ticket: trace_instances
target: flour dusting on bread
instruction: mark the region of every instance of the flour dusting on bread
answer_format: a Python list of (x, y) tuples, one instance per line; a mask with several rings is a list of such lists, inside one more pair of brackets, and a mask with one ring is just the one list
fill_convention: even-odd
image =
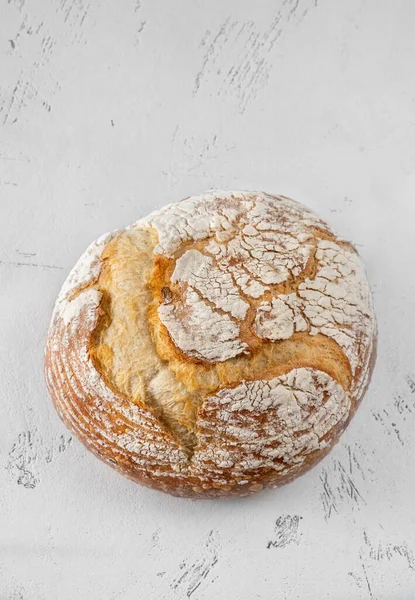
[(59, 294), (52, 320), (46, 352), (46, 376), (49, 390), (64, 421), (96, 455), (139, 482), (178, 495), (206, 497), (231, 494), (246, 495), (269, 485), (280, 485), (312, 467), (334, 444), (355, 411), (368, 384), (375, 357), (376, 327), (371, 293), (364, 269), (355, 249), (337, 235), (311, 211), (293, 200), (260, 192), (231, 192), (213, 191), (166, 206), (129, 227), (105, 235), (91, 245), (75, 266)]

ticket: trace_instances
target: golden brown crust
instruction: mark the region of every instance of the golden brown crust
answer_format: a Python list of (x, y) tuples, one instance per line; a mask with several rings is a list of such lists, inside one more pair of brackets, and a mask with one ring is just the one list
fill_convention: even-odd
[[(156, 250), (163, 242), (163, 213), (97, 244), (100, 252), (93, 256), (89, 250), (72, 273), (59, 298), (51, 324), (46, 349), (45, 367), (47, 386), (62, 420), (94, 454), (136, 482), (178, 496), (196, 497), (245, 496), (266, 487), (282, 485), (310, 469), (328, 453), (350, 421), (366, 390), (375, 364), (377, 336), (374, 317), (363, 279), (355, 280), (366, 306), (353, 298), (330, 273), (331, 262), (343, 265), (344, 273), (357, 268), (353, 246), (336, 237), (323, 222), (292, 201), (263, 194), (229, 195), (206, 200), (209, 209), (221, 218), (238, 213), (233, 225), (236, 233), (246, 227), (243, 210), (248, 203), (253, 215), (262, 202), (273, 219), (273, 201), (279, 210), (281, 232), (276, 236), (272, 219), (270, 233), (258, 219), (265, 251), (279, 243), (284, 245), (278, 251), (289, 264), (303, 260), (297, 248), (304, 244), (304, 263), (278, 283), (262, 282), (262, 291), (250, 296), (254, 283), (238, 282), (244, 267), (243, 255), (236, 252), (225, 259), (233, 278), (225, 281), (232, 295), (237, 286), (240, 297), (230, 306), (227, 295), (209, 297), (209, 292), (177, 276), (188, 257), (202, 262), (199, 273), (213, 273), (217, 264), (214, 231), (198, 239), (186, 239), (187, 233), (180, 233), (180, 242), (174, 246), (170, 235), (165, 251)], [(189, 289), (205, 309), (239, 331), (237, 354), (217, 361), (188, 351), (173, 338), (175, 323), (161, 318), (161, 307), (175, 308), (171, 313), (184, 324), (190, 319)], [(289, 337), (267, 339), (268, 331), (281, 327), (281, 310), (294, 320)], [(233, 244), (228, 228), (219, 240), (220, 250)], [(307, 305), (330, 295), (324, 281), (333, 281), (332, 300)], [(294, 222), (300, 245), (290, 239), (289, 229)], [(333, 310), (336, 319), (323, 326), (328, 310)], [(258, 242), (257, 232), (241, 244)], [(345, 297), (344, 319), (337, 308)], [(179, 215), (191, 207), (192, 198)]]

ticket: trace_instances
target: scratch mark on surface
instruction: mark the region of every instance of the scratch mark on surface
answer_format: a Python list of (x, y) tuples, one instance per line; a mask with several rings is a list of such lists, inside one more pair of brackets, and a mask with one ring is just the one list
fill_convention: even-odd
[(413, 376), (408, 374), (406, 377), (406, 381), (409, 387), (412, 394), (415, 394), (415, 382)]
[(384, 409), (381, 411), (376, 411), (372, 410), (372, 415), (377, 422), (381, 424), (386, 432), (389, 436), (394, 433), (397, 439), (403, 447), (404, 443), (401, 437), (400, 432), (398, 428), (396, 423), (392, 421), (388, 412)]
[(207, 29), (204, 35), (201, 40), (199, 47), (200, 48), (205, 46), (208, 39), (211, 34), (211, 31)]
[(146, 25), (147, 21), (143, 21), (141, 22), (136, 34), (135, 41), (134, 45), (136, 46), (139, 42), (139, 38)]
[(87, 16), (89, 11), (90, 5), (91, 4), (89, 4), (84, 11), (81, 18), (79, 22), (79, 27), (82, 27)]
[(346, 447), (348, 448), (348, 451), (349, 465), (349, 469), (351, 475), (353, 471), (353, 467), (352, 456), (351, 449), (350, 445)]
[(198, 177), (205, 174), (204, 167), (210, 162), (224, 157), (235, 150), (235, 146), (224, 145), (221, 149), (217, 134), (212, 135), (209, 139), (198, 139), (195, 137), (185, 137), (176, 125), (171, 138), (168, 169), (162, 172), (167, 177), (168, 183), (172, 187), (184, 178), (189, 176)]
[[(356, 483), (357, 478), (361, 480), (359, 485), (366, 480), (366, 472), (362, 467), (358, 458), (358, 453), (353, 450), (350, 445), (346, 445), (347, 456), (344, 462), (338, 459), (333, 459), (330, 468), (323, 468), (320, 477), (320, 481), (323, 487), (320, 497), (326, 522), (330, 519), (334, 513), (339, 514), (339, 510), (342, 503), (350, 502), (352, 509), (359, 508), (367, 503), (366, 502)], [(359, 455), (364, 453), (360, 446), (358, 445)], [(374, 473), (369, 468), (367, 472)]]
[(398, 440), (403, 447), (404, 443), (400, 435), (400, 432), (398, 428), (397, 427), (396, 423), (393, 423), (392, 421), (391, 425), (394, 432)]
[(18, 80), (11, 94), (9, 106), (5, 113), (5, 114), (3, 121), (4, 126), (7, 122), (14, 103), (16, 98), (16, 95), (20, 84), (20, 80)]
[(25, 600), (25, 592), (20, 590), (24, 589), (19, 586), (21, 588), (17, 590), (18, 589), (13, 590), (12, 595), (8, 597), (8, 600)]
[(46, 55), (52, 52), (55, 43), (52, 37), (50, 36), (44, 36), (42, 40), (41, 46), (42, 54)]
[(12, 4), (21, 12), (25, 5), (25, 1), (27, 0), (8, 0), (8, 4)]
[(412, 551), (413, 550), (410, 550), (405, 541), (405, 543), (399, 546), (393, 546), (394, 551), (398, 554), (403, 557), (407, 559), (408, 567), (413, 571), (415, 571), (415, 564), (414, 555)]
[(403, 398), (400, 394), (396, 394), (394, 397), (394, 405), (399, 415), (402, 415), (406, 412), (412, 413), (414, 408), (414, 405), (407, 402), (405, 398)]
[(202, 550), (202, 556), (192, 563), (186, 560), (180, 564), (180, 569), (184, 572), (175, 579), (171, 585), (172, 589), (178, 590), (181, 595), (186, 595), (189, 599), (206, 579), (218, 561), (218, 541), (215, 532), (211, 531), (203, 545)]
[[(18, 119), (19, 114), (22, 108), (26, 106), (29, 101), (36, 97), (38, 93), (36, 87), (28, 80), (24, 81), (20, 78), (17, 82), (10, 96), (9, 105), (5, 113), (3, 120), (3, 126), (8, 122), (15, 123)], [(33, 72), (35, 72), (35, 67), (33, 67)], [(33, 73), (31, 75), (32, 78)]]
[(290, 544), (295, 543), (299, 545), (302, 535), (299, 531), (299, 524), (301, 517), (297, 515), (292, 516), (290, 515), (286, 515), (278, 518), (275, 525), (275, 539), (268, 542), (267, 549), (274, 548), (283, 548)]
[[(229, 34), (228, 28), (230, 21), (230, 16), (225, 21), (220, 27), (218, 32), (214, 38), (207, 51), (203, 59), (202, 68), (196, 76), (195, 85), (193, 93), (194, 96), (198, 92), (202, 82), (202, 78), (204, 77), (208, 67), (209, 61), (216, 62), (216, 58), (215, 54), (216, 50), (216, 46), (218, 45), (221, 38), (225, 37), (225, 42)], [(207, 31), (203, 39), (207, 39)], [(235, 27), (236, 23), (232, 26)]]
[(155, 530), (152, 535), (152, 544), (153, 546), (157, 546), (159, 544), (160, 538), (161, 528), (159, 528)]
[[(83, 30), (85, 22), (90, 14), (91, 2), (87, 2), (86, 0), (60, 0), (60, 10), (63, 17), (63, 22), (66, 26), (68, 30), (68, 35), (70, 43), (78, 42), (78, 43), (84, 40), (84, 34)], [(95, 0), (94, 5), (96, 8), (101, 3), (100, 0)]]
[(348, 574), (353, 580), (359, 588), (362, 588), (363, 583), (361, 577), (352, 572), (349, 572)]
[(229, 95), (235, 98), (238, 110), (242, 115), (250, 103), (267, 84), (275, 61), (270, 58), (270, 54), (283, 33), (285, 24), (292, 21), (297, 28), (309, 11), (317, 5), (311, 0), (305, 0), (307, 5), (300, 15), (300, 0), (285, 0), (266, 30), (260, 31), (253, 20), (246, 21), (241, 23), (228, 17), (219, 26), (217, 32), (205, 31), (199, 45), (204, 51), (200, 68), (196, 76), (192, 95), (196, 96), (202, 86), (212, 84), (218, 95)]
[(326, 522), (331, 516), (333, 511), (338, 512), (336, 501), (335, 497), (331, 488), (328, 481), (328, 473), (326, 469), (323, 469), (322, 475), (320, 475), (320, 480), (323, 485), (323, 493), (320, 495), (325, 515)]
[[(7, 99), (0, 108), (2, 115), (2, 123), (11, 125), (17, 122), (22, 115), (23, 109), (30, 105), (37, 98), (40, 105), (48, 92), (53, 94), (59, 86), (59, 82), (55, 81), (51, 73), (43, 70), (49, 60), (57, 43), (64, 44), (64, 36), (59, 36), (58, 40), (54, 39), (45, 28), (41, 31), (44, 24), (41, 20), (37, 19), (34, 14), (24, 14), (17, 34), (8, 40), (13, 51), (19, 47), (19, 41), (23, 40), (23, 35), (35, 37), (30, 49), (30, 60), (25, 62), (20, 73), (16, 73), (15, 79), (9, 86), (7, 90)], [(11, 3), (21, 12), (25, 6), (25, 0), (12, 0)], [(43, 102), (43, 107), (50, 111), (50, 102)], [(40, 88), (43, 98), (38, 99)], [(78, 6), (83, 0), (77, 0)], [(24, 45), (23, 49), (28, 48)]]
[(288, 14), (288, 19), (292, 19), (290, 18), (293, 17), (297, 10), (299, 6), (300, 0), (292, 0), (291, 2), (292, 6)]
[[(365, 451), (360, 444), (356, 443), (355, 445), (355, 449), (353, 450), (350, 445), (345, 445), (348, 449), (349, 460), (350, 470), (350, 474), (352, 474), (354, 468), (356, 467), (359, 473), (362, 480), (365, 481), (366, 479), (366, 473), (368, 472), (373, 475), (374, 473), (373, 469), (367, 466), (366, 467), (366, 472), (362, 467), (359, 458), (363, 458), (367, 455)], [(350, 466), (350, 459), (351, 458), (352, 463)]]
[(369, 580), (367, 574), (366, 568), (364, 564), (363, 560), (361, 560), (361, 563), (364, 574), (368, 589), (370, 598), (373, 600), (374, 598)]
[[(69, 8), (67, 10), (65, 14), (64, 21), (64, 22), (68, 22), (67, 21), (73, 9), (75, 3), (73, 2), (69, 4)], [(65, 1), (63, 4), (64, 7), (66, 4), (66, 0)]]
[(64, 268), (56, 265), (51, 265), (39, 263), (30, 263), (14, 261), (4, 261), (0, 260), (0, 265), (12, 266), (17, 267), (24, 267), (39, 268), (57, 270), (61, 270)]
[(391, 561), (394, 557), (399, 556), (405, 559), (408, 567), (410, 570), (415, 571), (415, 559), (413, 551), (408, 546), (406, 542), (399, 544), (383, 544), (380, 542), (375, 545), (370, 540), (366, 530), (364, 530), (363, 534), (365, 545), (369, 551), (369, 558), (377, 562), (384, 560)]
[(353, 501), (359, 502), (359, 498), (364, 504), (365, 502), (356, 486), (353, 481), (351, 477), (346, 471), (342, 464), (338, 460), (338, 466), (340, 473), (342, 487)]
[(52, 439), (50, 443), (45, 442), (35, 428), (33, 431), (28, 430), (19, 434), (16, 441), (12, 446), (8, 455), (8, 462), (5, 468), (16, 481), (17, 485), (21, 485), (27, 489), (35, 489), (40, 482), (37, 466), (39, 462), (51, 463), (56, 453), (60, 454), (69, 448), (72, 443), (72, 436), (64, 434)]
[(18, 112), (19, 111), (23, 108), (22, 107), (27, 105), (27, 101), (30, 100), (36, 96), (38, 92), (32, 83), (28, 81), (26, 81), (22, 90), (22, 92), (18, 108)]
[(171, 141), (171, 145), (173, 145), (176, 140), (179, 129), (179, 125), (176, 125), (176, 126), (173, 133)]
[(59, 453), (61, 453), (65, 452), (72, 443), (73, 438), (72, 437), (65, 434), (62, 434), (62, 435), (58, 437), (57, 445), (57, 449)]
[(36, 455), (33, 450), (33, 435), (31, 431), (20, 433), (17, 442), (12, 447), (9, 453), (9, 461), (6, 467), (14, 476), (17, 476), (17, 484), (29, 489), (34, 489), (39, 482), (39, 478), (34, 474), (32, 464), (34, 461)]

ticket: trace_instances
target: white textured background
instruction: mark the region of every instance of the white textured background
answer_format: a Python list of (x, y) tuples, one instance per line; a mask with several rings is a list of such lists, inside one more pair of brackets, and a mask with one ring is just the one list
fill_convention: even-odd
[[(255, 600), (412, 600), (415, 596), (415, 331), (415, 231), (415, 1), (401, 0), (0, 0), (0, 600)], [(371, 388), (352, 425), (332, 454), (310, 473), (284, 488), (239, 501), (202, 501), (178, 500), (134, 485), (95, 459), (70, 435), (56, 415), (46, 392), (42, 370), (44, 340), (54, 300), (69, 269), (90, 241), (107, 230), (130, 223), (156, 207), (211, 187), (257, 189), (290, 195), (314, 208), (360, 248), (373, 286), (380, 330), (378, 363)]]

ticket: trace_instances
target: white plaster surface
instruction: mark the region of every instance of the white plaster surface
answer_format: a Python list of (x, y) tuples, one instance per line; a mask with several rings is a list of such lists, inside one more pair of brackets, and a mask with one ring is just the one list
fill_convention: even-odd
[[(415, 598), (415, 359), (415, 76), (415, 3), (411, 0), (209, 0), (0, 0), (0, 600), (213, 600), (220, 597), (229, 600), (410, 600)], [(175, 499), (133, 484), (94, 458), (68, 432), (55, 413), (42, 380), (43, 347), (53, 304), (67, 273), (90, 242), (104, 232), (127, 225), (163, 204), (208, 189), (259, 189), (291, 196), (309, 205), (357, 245), (367, 265), (379, 320), (379, 357), (370, 391), (340, 444), (317, 468), (288, 486), (243, 500), (197, 501)]]

